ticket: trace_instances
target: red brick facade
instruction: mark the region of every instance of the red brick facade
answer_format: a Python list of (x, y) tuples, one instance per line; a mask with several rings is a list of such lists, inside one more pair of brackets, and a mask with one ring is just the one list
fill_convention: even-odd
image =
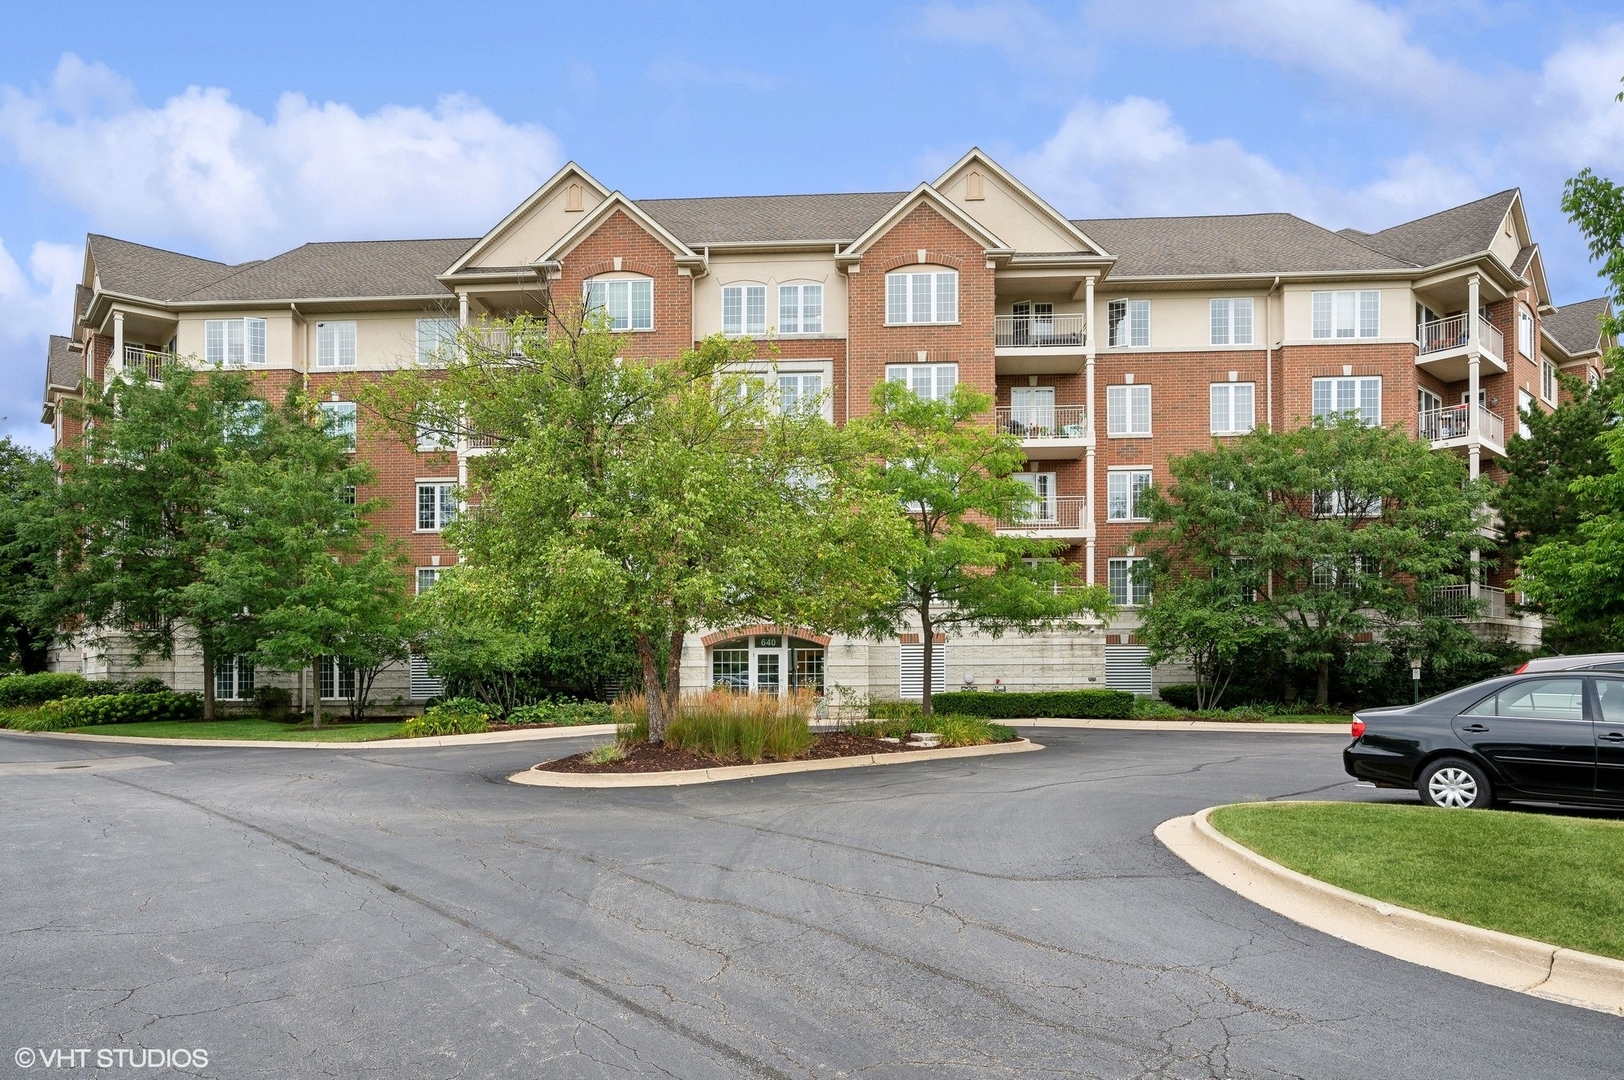
[[(562, 310), (582, 300), (584, 282), (600, 275), (615, 277), (643, 276), (653, 281), (653, 329), (649, 331), (626, 331), (627, 344), (623, 347), (627, 357), (674, 358), (694, 343), (692, 277), (680, 273), (673, 252), (626, 212), (617, 209), (563, 258), (560, 275), (552, 284), (553, 295)], [(620, 270), (614, 269), (619, 258)]]

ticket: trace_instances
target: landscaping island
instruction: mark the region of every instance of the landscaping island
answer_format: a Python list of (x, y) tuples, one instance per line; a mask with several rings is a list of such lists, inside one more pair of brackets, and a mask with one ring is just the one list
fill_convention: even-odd
[(1518, 811), (1444, 810), (1414, 806), (1359, 803), (1268, 803), (1221, 807), (1210, 815), (1210, 825), (1234, 841), (1290, 869), (1359, 894), (1454, 921), (1608, 957), (1624, 958), (1624, 925), (1617, 916), (1624, 908), (1624, 822)]
[[(674, 746), (670, 742), (661, 744), (644, 743), (627, 749), (622, 757), (594, 761), (591, 751), (539, 764), (536, 769), (553, 772), (590, 773), (644, 773), (711, 769), (744, 763), (736, 753), (722, 758), (706, 752)], [(841, 730), (814, 734), (809, 747), (792, 757), (771, 759), (800, 761), (866, 757), (879, 754), (903, 754), (934, 748), (921, 742), (888, 741), (881, 738)], [(1015, 741), (1014, 732), (1007, 729), (1010, 738), (996, 741)]]

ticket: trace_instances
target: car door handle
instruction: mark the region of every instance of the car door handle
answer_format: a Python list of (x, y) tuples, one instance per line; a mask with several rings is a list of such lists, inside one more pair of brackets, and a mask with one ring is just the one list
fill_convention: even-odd
[(1463, 731), (1471, 733), (1480, 733), (1488, 731), (1489, 728), (1480, 724), (1472, 724), (1462, 728)]
[(1612, 742), (1624, 742), (1624, 732), (1611, 732), (1597, 736), (1598, 740)]

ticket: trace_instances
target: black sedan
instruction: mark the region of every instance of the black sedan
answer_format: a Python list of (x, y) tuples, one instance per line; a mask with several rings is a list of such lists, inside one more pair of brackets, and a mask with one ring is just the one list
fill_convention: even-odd
[(1432, 806), (1486, 808), (1502, 798), (1624, 807), (1624, 675), (1587, 671), (1519, 674), (1488, 680), (1405, 707), (1362, 710), (1353, 716), (1353, 742), (1343, 753), (1347, 773), (1382, 787), (1415, 787), (1424, 803)]

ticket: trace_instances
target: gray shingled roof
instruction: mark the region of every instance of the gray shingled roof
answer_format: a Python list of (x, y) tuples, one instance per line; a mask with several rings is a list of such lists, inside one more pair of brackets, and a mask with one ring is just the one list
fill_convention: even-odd
[(1572, 355), (1597, 349), (1601, 336), (1599, 321), (1607, 312), (1610, 305), (1606, 296), (1564, 305), (1554, 313), (1542, 317), (1541, 328)]
[(47, 380), (47, 396), (51, 387), (78, 389), (83, 375), (83, 353), (71, 348), (74, 339), (59, 335), (50, 335), (48, 347)]
[(1446, 262), (1487, 250), (1497, 234), (1502, 221), (1518, 193), (1516, 188), (1508, 190), (1374, 233), (1348, 229), (1341, 230), (1341, 235), (1418, 266), (1428, 266)]
[(635, 200), (638, 207), (690, 247), (708, 244), (812, 240), (853, 241), (909, 194), (901, 192), (806, 195), (784, 195)]
[(1118, 257), (1112, 271), (1112, 277), (1202, 274), (1207, 275), (1403, 269), (1406, 264), (1289, 213), (1239, 215), (1096, 219), (1076, 219), (1073, 223), (1093, 240)]
[(228, 264), (200, 258), (91, 233), (88, 237), (89, 249), (103, 290), (160, 301), (177, 299), (241, 268)]
[(447, 291), (437, 277), (473, 244), (478, 238), (366, 241), (311, 243), (237, 271), (193, 291), (180, 298), (189, 301), (271, 300), (336, 297), (380, 297), (432, 295)]

